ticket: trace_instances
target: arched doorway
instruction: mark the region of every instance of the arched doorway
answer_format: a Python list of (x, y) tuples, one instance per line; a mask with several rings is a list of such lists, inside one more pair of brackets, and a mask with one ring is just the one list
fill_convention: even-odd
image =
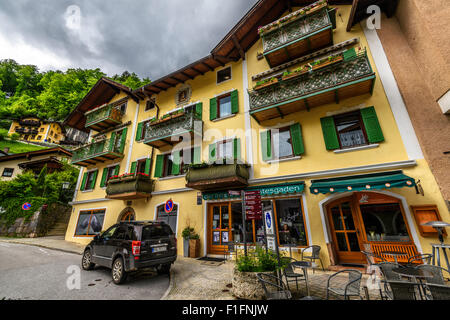
[(328, 221), (328, 227), (330, 232), (332, 244), (336, 255), (337, 262), (341, 264), (358, 264), (365, 263), (365, 259), (360, 251), (365, 250), (370, 250), (390, 261), (394, 261), (393, 257), (382, 253), (388, 251), (395, 251), (404, 252), (406, 255), (398, 257), (398, 262), (407, 262), (407, 257), (418, 253), (417, 249), (412, 239), (402, 203), (400, 199), (382, 193), (372, 192), (356, 192), (350, 195), (339, 198), (330, 202), (326, 205), (326, 210)]
[(120, 213), (118, 221), (120, 222), (123, 221), (134, 221), (136, 218), (134, 209), (130, 207), (127, 207)]

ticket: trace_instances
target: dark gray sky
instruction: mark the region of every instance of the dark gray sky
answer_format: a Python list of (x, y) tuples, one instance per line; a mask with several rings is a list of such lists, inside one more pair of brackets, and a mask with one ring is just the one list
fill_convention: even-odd
[(141, 77), (149, 77), (154, 80), (209, 54), (212, 49), (258, 0), (112, 0), (0, 0), (0, 59), (11, 58), (22, 64), (35, 64), (42, 70), (57, 69), (64, 70), (71, 67), (92, 68), (100, 68), (109, 75), (126, 71), (137, 73)]

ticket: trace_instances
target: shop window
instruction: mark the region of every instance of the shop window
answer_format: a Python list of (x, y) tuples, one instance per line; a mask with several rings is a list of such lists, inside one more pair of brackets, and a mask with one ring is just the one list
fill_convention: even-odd
[(279, 245), (294, 244), (298, 246), (307, 246), (307, 241), (305, 227), (300, 199), (297, 198), (293, 199), (285, 199), (275, 200), (276, 214), (278, 230)]
[(13, 168), (4, 168), (2, 175), (4, 177), (12, 177), (14, 170)]
[(105, 214), (105, 210), (90, 210), (88, 211), (80, 211), (79, 217), (76, 228), (75, 236), (93, 236), (98, 234), (101, 232), (103, 224)]
[(162, 204), (157, 207), (157, 221), (162, 221), (169, 225), (171, 229), (175, 234), (177, 230), (176, 228), (177, 226), (178, 204), (174, 204), (172, 211), (170, 213), (166, 213), (164, 208), (166, 204)]
[(227, 68), (220, 70), (217, 73), (217, 84), (218, 84), (231, 79), (231, 67), (227, 67)]
[(368, 241), (376, 241), (407, 242), (411, 241), (405, 221), (399, 203), (393, 203), (391, 204), (374, 204), (360, 205), (360, 208)]

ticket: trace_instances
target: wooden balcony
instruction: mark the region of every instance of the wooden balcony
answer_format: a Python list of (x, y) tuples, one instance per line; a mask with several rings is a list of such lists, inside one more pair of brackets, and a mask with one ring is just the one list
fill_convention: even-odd
[(330, 10), (326, 3), (314, 7), (307, 11), (303, 8), (288, 15), (260, 29), (260, 34), (263, 44), (263, 54), (271, 68), (291, 60), (333, 44), (333, 30), (335, 27), (335, 10)]
[(197, 167), (190, 167), (186, 175), (187, 187), (202, 191), (219, 190), (238, 188), (240, 188), (248, 186), (248, 182), (249, 174), (248, 165), (244, 164), (225, 164), (200, 165)]
[(190, 107), (178, 112), (164, 116), (151, 122), (147, 122), (144, 129), (144, 133), (143, 142), (158, 149), (165, 146), (172, 146), (182, 140), (174, 137), (184, 137), (188, 134), (191, 139), (196, 135), (202, 138), (203, 134), (203, 123), (200, 116), (196, 111), (194, 107)]
[(110, 104), (111, 105), (104, 105), (89, 111), (85, 113), (86, 119), (86, 123), (85, 127), (99, 132), (106, 129), (116, 125), (122, 123), (122, 114), (120, 110), (115, 106)]
[(372, 93), (376, 77), (371, 66), (365, 50), (363, 52), (353, 56), (347, 56), (328, 65), (324, 66), (319, 65), (308, 72), (300, 72), (294, 77), (290, 76), (290, 79), (279, 80), (261, 89), (249, 91), (250, 107), (250, 114), (259, 122), (271, 119), (285, 116), (285, 115), (330, 103), (339, 103), (340, 100), (351, 97)]
[(154, 180), (150, 179), (148, 175), (138, 173), (136, 174), (131, 174), (113, 178), (108, 180), (107, 184), (106, 193), (106, 198), (111, 199), (124, 200), (147, 199), (151, 197), (151, 193), (153, 192), (154, 188)]
[(83, 166), (87, 166), (94, 165), (98, 163), (102, 163), (106, 161), (123, 158), (123, 152), (121, 152), (120, 147), (116, 146), (116, 139), (106, 139), (104, 140), (84, 145), (82, 147), (78, 148), (73, 151), (72, 160), (72, 164)]

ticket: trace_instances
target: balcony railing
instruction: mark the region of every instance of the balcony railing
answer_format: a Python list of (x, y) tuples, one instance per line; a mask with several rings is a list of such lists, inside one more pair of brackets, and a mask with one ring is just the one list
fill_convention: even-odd
[(41, 122), (38, 120), (19, 120), (19, 124), (23, 126), (41, 127), (39, 126), (41, 126)]
[(190, 167), (186, 176), (187, 187), (203, 191), (214, 190), (220, 190), (234, 188), (240, 188), (248, 186), (249, 170), (248, 171), (249, 166), (246, 164), (237, 164), (239, 163), (229, 164), (225, 163), (223, 164), (218, 164), (194, 166)]
[(89, 111), (85, 113), (86, 117), (86, 123), (85, 127), (97, 131), (101, 131), (106, 129), (112, 126), (122, 123), (122, 114), (120, 110), (115, 106), (111, 104), (107, 105), (104, 105), (97, 108)]
[(326, 2), (316, 6), (305, 12), (305, 7), (260, 29), (260, 34), (263, 44), (263, 54), (271, 68), (288, 61), (299, 57), (308, 53), (333, 44), (333, 34), (332, 30), (335, 26), (335, 10), (329, 10)]
[(112, 199), (125, 200), (129, 200), (146, 198), (150, 198), (151, 194), (154, 189), (154, 181), (149, 176), (139, 173), (134, 174), (130, 174), (111, 178), (107, 183), (106, 194), (106, 198)]
[(17, 128), (16, 127), (15, 132), (22, 134), (37, 135), (38, 133), (38, 129), (22, 128)]
[(203, 133), (203, 123), (200, 116), (196, 111), (195, 107), (189, 107), (179, 112), (174, 113), (145, 124), (144, 129), (143, 142), (158, 149), (164, 146), (175, 144), (179, 139), (173, 139), (173, 137), (179, 136), (183, 137), (188, 134), (191, 138), (195, 135), (202, 137)]
[(297, 76), (283, 80), (279, 80), (261, 89), (249, 91), (250, 107), (250, 114), (258, 121), (262, 121), (279, 117), (292, 113), (333, 102), (337, 103), (342, 99), (369, 93), (372, 93), (375, 80), (375, 75), (370, 64), (365, 49), (363, 52), (353, 56), (343, 58), (325, 66), (317, 65), (307, 72), (299, 72)]
[(117, 138), (115, 139), (107, 139), (91, 143), (78, 148), (73, 151), (72, 159), (72, 163), (77, 165), (84, 166), (94, 165), (99, 162), (103, 162), (105, 161), (112, 160), (123, 157), (123, 152), (121, 152), (119, 144), (117, 142)]

